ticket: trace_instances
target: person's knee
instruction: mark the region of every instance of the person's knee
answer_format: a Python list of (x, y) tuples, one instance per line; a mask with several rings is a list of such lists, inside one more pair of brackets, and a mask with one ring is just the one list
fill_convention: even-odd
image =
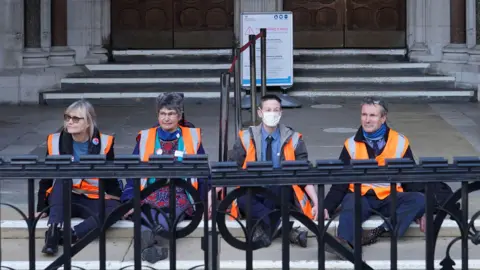
[(342, 201), (341, 206), (341, 211), (349, 211), (353, 210), (354, 206), (354, 194), (352, 193), (346, 194)]
[(422, 212), (422, 215), (425, 209), (425, 198), (423, 194), (419, 192), (407, 192), (409, 193), (405, 193), (404, 203), (408, 204), (410, 208), (417, 210), (417, 212)]

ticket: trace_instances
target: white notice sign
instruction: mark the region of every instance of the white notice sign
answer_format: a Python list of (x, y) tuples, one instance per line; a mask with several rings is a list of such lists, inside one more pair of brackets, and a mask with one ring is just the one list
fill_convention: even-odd
[[(267, 32), (267, 70), (266, 74), (267, 78), (267, 86), (293, 86), (293, 16), (291, 12), (250, 13), (242, 13), (241, 26), (241, 47), (249, 41), (249, 35), (255, 35), (259, 34), (261, 28), (266, 28)], [(246, 49), (241, 56), (241, 70), (242, 86), (250, 86), (250, 78), (249, 49)], [(256, 40), (256, 85), (261, 86), (260, 51), (260, 39)]]

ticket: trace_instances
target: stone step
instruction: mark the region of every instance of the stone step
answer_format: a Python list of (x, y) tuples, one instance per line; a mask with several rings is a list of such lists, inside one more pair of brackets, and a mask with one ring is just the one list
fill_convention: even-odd
[[(415, 88), (415, 84), (420, 84), (423, 86), (438, 87), (453, 86), (455, 83), (455, 78), (451, 76), (421, 76), (400, 76), (396, 77), (388, 76), (377, 76), (367, 77), (355, 76), (345, 77), (341, 76), (321, 77), (294, 77), (294, 87), (305, 87), (305, 85), (311, 85), (319, 88), (328, 84), (336, 84), (340, 86), (346, 86), (349, 84), (355, 84), (358, 86), (373, 85), (377, 84), (387, 86), (390, 88), (400, 85), (408, 85)], [(214, 77), (185, 77), (143, 78), (133, 77), (111, 78), (94, 78), (90, 77), (84, 78), (63, 78), (61, 81), (61, 87), (66, 90), (71, 89), (76, 86), (81, 86), (85, 89), (96, 86), (104, 87), (114, 85), (118, 90), (118, 86), (124, 85), (127, 89), (131, 86), (155, 86), (164, 88), (174, 84), (184, 87), (184, 89), (191, 89), (203, 85), (209, 85), (219, 87), (220, 81), (220, 76)], [(256, 80), (258, 84), (260, 79)], [(233, 76), (231, 80), (233, 84)]]
[[(208, 65), (204, 68), (199, 68), (195, 65), (186, 65), (181, 70), (182, 66), (170, 65), (163, 65), (159, 67), (153, 66), (154, 69), (145, 69), (148, 67), (132, 67), (135, 69), (127, 70), (116, 69), (108, 70), (101, 70), (97, 69), (91, 70), (87, 73), (79, 75), (77, 74), (69, 77), (72, 78), (166, 78), (188, 78), (192, 77), (201, 78), (219, 78), (223, 72), (227, 72), (229, 66), (222, 69), (217, 69), (217, 67), (225, 65)], [(322, 78), (343, 77), (361, 78), (378, 77), (407, 77), (409, 76), (416, 77), (425, 75), (426, 68), (422, 65), (421, 67), (404, 65), (404, 67), (395, 68), (381, 68), (382, 65), (375, 66), (373, 65), (349, 65), (348, 68), (335, 68), (335, 65), (331, 68), (320, 65), (303, 65), (299, 68), (294, 69), (293, 74), (295, 79), (302, 77)], [(428, 77), (436, 78), (442, 76), (432, 75)]]
[[(397, 260), (398, 269), (407, 270), (416, 270), (425, 269), (425, 238), (406, 238), (399, 239), (397, 248), (398, 262)], [(108, 239), (106, 247), (107, 269), (120, 269), (134, 264), (133, 243), (132, 239), (120, 239), (112, 240)], [(203, 265), (204, 253), (201, 249), (201, 239), (177, 239), (176, 246), (176, 259), (177, 269), (191, 269), (196, 266)], [(4, 239), (2, 244), (9, 247), (2, 250), (2, 266), (17, 269), (28, 269), (28, 242), (11, 239)], [(363, 259), (374, 269), (390, 269), (390, 249), (391, 245), (389, 239), (385, 238), (370, 246), (362, 247)], [(318, 253), (317, 241), (309, 240), (307, 249), (290, 245), (290, 263), (291, 269), (318, 269), (317, 257)], [(253, 252), (253, 264), (255, 269), (281, 269), (282, 251), (281, 239), (276, 239), (270, 247), (257, 250)], [(245, 270), (245, 251), (237, 250), (221, 239), (219, 249), (220, 269)], [(98, 241), (95, 241), (72, 258), (72, 265), (86, 269), (99, 269), (99, 252)], [(441, 269), (440, 261), (444, 259), (447, 247), (454, 238), (438, 238), (434, 257), (436, 269)], [(353, 264), (348, 261), (339, 260), (336, 256), (326, 253), (325, 258), (326, 269), (353, 269)], [(36, 239), (35, 243), (36, 253), (36, 269), (44, 269), (56, 257), (46, 257), (41, 254), (41, 248), (43, 244), (43, 239)], [(469, 269), (480, 269), (480, 246), (469, 243)], [(167, 259), (153, 264), (142, 262), (143, 267), (152, 267), (156, 269), (170, 269), (169, 260)], [(457, 268), (461, 266), (461, 248), (451, 248), (450, 256), (455, 262)], [(61, 255), (62, 248), (58, 251)]]
[[(26, 222), (22, 220), (0, 220), (1, 237), (4, 239), (28, 238), (28, 232)], [(107, 233), (109, 239), (129, 238), (133, 237), (133, 222), (123, 220), (114, 224), (112, 227)], [(440, 230), (439, 236), (444, 237), (455, 237), (460, 236), (457, 224), (453, 220), (445, 219)], [(229, 230), (235, 237), (245, 237), (241, 226), (235, 221), (227, 220), (226, 223)], [(44, 232), (47, 228), (47, 219), (42, 219), (38, 221), (35, 232), (35, 238), (44, 238)], [(420, 232), (418, 224), (412, 224), (406, 234), (406, 236), (413, 237), (424, 237), (424, 233)], [(373, 218), (363, 223), (363, 229), (372, 229), (379, 226), (384, 222), (379, 219)], [(202, 221), (192, 234), (187, 237), (194, 238), (202, 237), (204, 234), (204, 222)], [(338, 226), (338, 221), (334, 220), (330, 224), (327, 231), (332, 234), (335, 234)], [(184, 221), (179, 224), (178, 228), (183, 228), (188, 225), (191, 221)], [(297, 221), (295, 221), (294, 227), (306, 228), (303, 224)], [(72, 226), (73, 226), (81, 222), (81, 219), (74, 218), (72, 221)], [(480, 225), (480, 220), (476, 220), (475, 225)], [(211, 221), (209, 221), (209, 229), (211, 226)], [(246, 225), (245, 221), (242, 221), (243, 225)], [(328, 222), (326, 220), (325, 225), (326, 226)], [(310, 233), (312, 237), (314, 235)]]
[[(381, 96), (385, 98), (422, 100), (430, 102), (437, 101), (470, 101), (476, 96), (476, 90), (457, 88), (453, 86), (454, 82), (448, 83), (431, 83), (389, 84), (383, 84), (365, 83), (361, 84), (351, 83), (328, 83), (317, 85), (309, 83), (297, 84), (291, 89), (287, 90), (288, 95), (294, 97), (317, 98), (359, 98), (370, 95)], [(40, 98), (42, 103), (49, 104), (66, 104), (82, 98), (86, 98), (93, 101), (95, 100), (102, 104), (106, 102), (111, 102), (134, 103), (140, 100), (156, 98), (161, 92), (183, 92), (186, 98), (195, 99), (211, 99), (220, 97), (220, 85), (202, 84), (192, 85), (166, 84), (159, 86), (155, 84), (90, 84), (86, 85), (82, 84), (73, 84), (65, 89), (53, 89), (42, 92)], [(274, 94), (282, 94), (281, 88), (268, 88), (268, 92)], [(233, 98), (233, 90), (229, 95)], [(242, 95), (246, 92), (242, 91)]]

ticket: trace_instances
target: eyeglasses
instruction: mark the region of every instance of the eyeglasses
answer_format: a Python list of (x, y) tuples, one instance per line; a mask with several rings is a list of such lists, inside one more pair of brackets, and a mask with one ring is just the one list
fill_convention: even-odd
[(166, 112), (160, 112), (159, 115), (160, 118), (164, 119), (168, 117), (168, 118), (172, 118), (178, 116), (178, 113), (174, 112), (164, 113)]
[(71, 120), (74, 122), (72, 123), (77, 123), (81, 120), (85, 118), (81, 117), (71, 116), (67, 114), (64, 114), (64, 120), (65, 122), (69, 122)]

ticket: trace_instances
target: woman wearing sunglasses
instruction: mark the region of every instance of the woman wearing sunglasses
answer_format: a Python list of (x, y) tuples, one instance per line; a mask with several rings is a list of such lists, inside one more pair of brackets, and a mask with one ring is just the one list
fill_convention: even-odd
[[(78, 100), (65, 109), (63, 131), (49, 135), (47, 141), (47, 155), (72, 155), (72, 162), (78, 162), (81, 155), (105, 155), (107, 160), (114, 160), (114, 137), (100, 133), (96, 125), (96, 115), (93, 107), (88, 101)], [(52, 179), (41, 179), (39, 186), (37, 212), (37, 216), (44, 218), (48, 216), (48, 227), (45, 237), (45, 244), (41, 252), (48, 255), (55, 255), (58, 251), (58, 246), (61, 241), (61, 228), (64, 220), (63, 211), (63, 190), (64, 181)], [(79, 217), (85, 220), (72, 228), (72, 244), (83, 237), (98, 226), (95, 220), (99, 210), (98, 178), (82, 179), (72, 179), (71, 209), (72, 217)], [(103, 179), (105, 183), (105, 196), (106, 216), (118, 206), (121, 193), (119, 182), (115, 179)]]

